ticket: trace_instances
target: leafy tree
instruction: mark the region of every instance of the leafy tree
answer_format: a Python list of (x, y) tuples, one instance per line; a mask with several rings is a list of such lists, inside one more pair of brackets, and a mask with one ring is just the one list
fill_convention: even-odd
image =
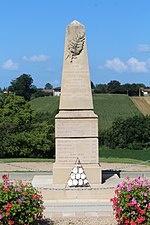
[(13, 94), (9, 94), (7, 95), (1, 94), (0, 99), (0, 122), (11, 124), (13, 124), (15, 125), (17, 130), (28, 129), (30, 129), (30, 125), (35, 113), (33, 111), (30, 107), (29, 103), (26, 102), (24, 98), (20, 96), (16, 96)]
[(135, 96), (139, 95), (139, 88), (143, 87), (144, 89), (145, 87), (145, 85), (141, 83), (135, 84), (137, 83), (129, 84), (130, 83), (123, 84), (121, 85), (119, 81), (115, 80), (110, 81), (108, 84), (96, 84), (95, 91), (95, 93), (104, 93), (121, 94), (126, 94), (131, 96)]
[(121, 86), (121, 93), (124, 94), (130, 95), (129, 94), (131, 86), (131, 84), (127, 83), (122, 85)]
[(46, 83), (45, 85), (45, 89), (52, 89), (53, 87), (50, 83)]
[(126, 119), (121, 119), (121, 118), (114, 121), (111, 128), (103, 133), (102, 133), (100, 138), (101, 144), (103, 144), (111, 148), (121, 148), (126, 149), (124, 148), (133, 149), (150, 149), (150, 128), (149, 130), (150, 124), (150, 116), (136, 116)]
[(143, 87), (144, 89), (145, 87), (145, 85), (140, 83), (135, 84), (137, 83), (133, 83), (130, 85), (129, 94), (131, 96), (138, 96), (139, 94), (139, 88)]
[(50, 93), (48, 92), (46, 92), (40, 89), (36, 89), (36, 90), (31, 96), (31, 100), (33, 100), (35, 98), (47, 96), (50, 96)]
[(9, 134), (9, 136), (5, 136), (3, 139), (3, 152), (4, 156), (15, 157), (54, 157), (55, 148), (54, 141), (54, 127), (52, 124), (51, 126), (46, 123), (43, 123), (34, 125), (30, 131), (14, 132)]
[(39, 119), (38, 113), (31, 109), (30, 105), (23, 97), (12, 94), (0, 94), (0, 152), (0, 157), (54, 157), (54, 126), (42, 120), (38, 122), (38, 117)]
[(107, 93), (107, 85), (105, 84), (96, 84), (95, 91), (95, 93)]
[(26, 74), (23, 74), (11, 82), (11, 87), (10, 85), (9, 90), (14, 92), (17, 95), (22, 96), (27, 100), (29, 101), (32, 94), (35, 91), (32, 85), (33, 81), (32, 77), (30, 75)]
[(110, 93), (119, 93), (120, 92), (120, 88), (121, 86), (120, 82), (116, 80), (114, 80), (110, 81), (107, 85), (107, 91)]

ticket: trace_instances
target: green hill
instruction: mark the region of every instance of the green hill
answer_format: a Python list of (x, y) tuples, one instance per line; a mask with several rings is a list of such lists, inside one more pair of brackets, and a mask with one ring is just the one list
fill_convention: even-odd
[(127, 95), (107, 94), (103, 94), (99, 95), (95, 95), (93, 96), (94, 104), (94, 109), (95, 113), (99, 116), (99, 128), (101, 129), (105, 129), (111, 126), (112, 122), (118, 117), (125, 118), (131, 117), (135, 115), (141, 115), (141, 113), (135, 106), (131, 100)]
[(42, 112), (51, 112), (49, 113), (53, 114), (58, 110), (59, 104), (59, 97), (47, 96), (49, 97), (45, 96), (47, 97), (42, 97), (36, 98), (31, 101), (30, 102), (32, 109)]
[[(105, 94), (101, 94), (99, 95), (94, 95), (93, 97), (94, 105), (94, 109), (95, 113), (99, 116), (99, 128), (103, 130), (111, 126), (112, 122), (118, 117), (125, 118), (131, 117), (135, 115), (140, 115), (141, 113), (140, 112), (135, 106), (129, 97), (125, 95), (119, 95)], [(59, 105), (59, 97), (41, 97), (35, 99), (30, 102), (33, 109), (44, 112), (50, 112), (51, 114), (52, 115), (56, 113), (58, 109)]]

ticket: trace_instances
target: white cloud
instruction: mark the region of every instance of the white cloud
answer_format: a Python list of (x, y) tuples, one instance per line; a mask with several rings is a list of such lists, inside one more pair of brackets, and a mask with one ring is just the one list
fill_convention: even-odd
[(104, 67), (117, 72), (121, 73), (127, 70), (127, 65), (122, 61), (118, 58), (115, 58), (111, 60), (107, 60), (104, 66)]
[(145, 52), (150, 52), (150, 45), (146, 44), (139, 44), (136, 49), (138, 50), (136, 51)]
[(143, 72), (148, 72), (148, 69), (146, 67), (146, 63), (142, 61), (139, 61), (135, 58), (134, 57), (130, 58), (127, 62), (128, 66), (129, 66), (129, 70), (132, 72), (140, 73)]
[[(118, 58), (115, 58), (111, 60), (106, 60), (106, 63), (104, 64), (104, 68), (106, 68), (114, 71), (120, 73), (128, 71), (128, 72), (139, 73), (144, 73), (149, 71), (148, 67), (150, 66), (150, 59), (147, 60), (147, 62), (141, 61), (140, 61), (137, 59), (133, 57), (132, 57), (129, 59), (125, 62), (124, 62)], [(102, 68), (101, 66), (100, 68)]]
[(44, 62), (48, 60), (49, 58), (49, 56), (42, 54), (38, 54), (40, 55), (34, 55), (30, 56), (26, 57), (28, 56), (23, 56), (23, 60), (30, 62)]
[(18, 70), (18, 64), (13, 62), (13, 60), (11, 59), (9, 59), (2, 64), (2, 68), (6, 70)]

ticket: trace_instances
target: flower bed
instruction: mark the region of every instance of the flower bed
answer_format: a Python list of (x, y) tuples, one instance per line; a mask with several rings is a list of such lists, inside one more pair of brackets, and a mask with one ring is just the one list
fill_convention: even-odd
[(33, 224), (37, 219), (41, 219), (43, 215), (43, 210), (44, 210), (42, 197), (40, 193), (30, 184), (23, 184), (22, 181), (16, 182), (10, 182), (7, 175), (2, 175), (3, 181), (4, 182), (0, 183), (0, 224), (15, 225), (26, 225)]
[(113, 204), (113, 208), (118, 224), (125, 225), (136, 225), (140, 224), (142, 225), (146, 225), (150, 224), (150, 184), (148, 180), (147, 179), (143, 179), (143, 180), (138, 177), (131, 181), (127, 176), (127, 179), (120, 184), (119, 183), (115, 191), (115, 197), (110, 200)]

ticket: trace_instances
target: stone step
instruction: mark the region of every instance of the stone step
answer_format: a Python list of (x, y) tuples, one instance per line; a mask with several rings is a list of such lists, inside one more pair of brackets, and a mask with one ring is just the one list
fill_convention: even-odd
[(53, 201), (45, 200), (44, 203), (45, 208), (44, 214), (45, 216), (50, 218), (61, 217), (93, 217), (108, 216), (112, 216), (113, 214), (112, 206), (111, 205), (110, 201), (106, 200), (104, 201), (98, 200), (100, 201), (92, 200), (89, 199), (84, 201), (82, 200), (71, 200), (57, 201)]

